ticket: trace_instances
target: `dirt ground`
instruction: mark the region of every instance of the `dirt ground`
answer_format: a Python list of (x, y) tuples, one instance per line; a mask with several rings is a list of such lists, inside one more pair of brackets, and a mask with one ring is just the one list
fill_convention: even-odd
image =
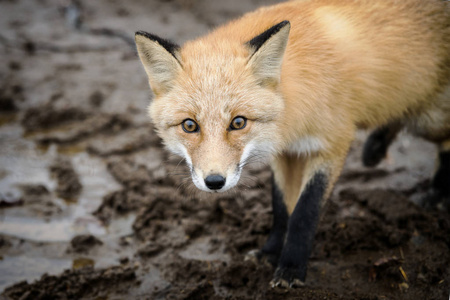
[(129, 0), (70, 1), (66, 0), (0, 0), (0, 287), (1, 299), (318, 299), (448, 299), (450, 287), (450, 214), (444, 210), (421, 208), (417, 201), (429, 185), (436, 155), (435, 146), (402, 133), (391, 148), (387, 159), (375, 169), (364, 168), (361, 163), (361, 147), (367, 133), (359, 132), (341, 177), (326, 207), (317, 233), (305, 288), (287, 291), (268, 287), (273, 269), (243, 260), (247, 252), (263, 245), (271, 226), (270, 171), (267, 166), (256, 166), (247, 170), (242, 185), (233, 192), (213, 196), (196, 191), (181, 160), (164, 151), (146, 116), (146, 108), (151, 98), (145, 75), (132, 45), (134, 31), (145, 30), (182, 43), (259, 6), (277, 2), (273, 0)]

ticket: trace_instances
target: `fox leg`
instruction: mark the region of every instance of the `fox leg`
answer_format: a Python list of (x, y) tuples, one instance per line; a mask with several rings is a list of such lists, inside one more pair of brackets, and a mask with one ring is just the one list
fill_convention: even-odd
[(319, 220), (320, 208), (324, 201), (328, 196), (344, 162), (345, 156), (333, 162), (327, 161), (320, 157), (300, 157), (286, 154), (279, 157), (274, 161), (274, 172), (275, 182), (280, 188), (289, 216), (286, 235), (281, 253), (278, 261), (278, 265), (271, 283), (272, 286), (291, 287), (303, 286), (306, 276), (308, 260), (311, 252), (316, 228)]
[(369, 167), (373, 167), (377, 165), (386, 155), (388, 147), (393, 141), (402, 127), (402, 124), (399, 122), (393, 122), (375, 129), (369, 136), (366, 141), (364, 145), (362, 159), (365, 166)]
[(246, 259), (254, 261), (256, 263), (260, 262), (269, 263), (276, 268), (276, 266), (283, 247), (288, 224), (289, 217), (286, 206), (283, 201), (283, 196), (282, 192), (272, 176), (272, 197), (273, 219), (273, 224), (267, 240), (264, 246), (259, 250), (252, 250), (247, 254)]
[(432, 207), (436, 206), (440, 201), (449, 211), (450, 207), (450, 140), (445, 143), (441, 143), (439, 149), (438, 166), (431, 183), (431, 188), (426, 195), (423, 200), (426, 207)]

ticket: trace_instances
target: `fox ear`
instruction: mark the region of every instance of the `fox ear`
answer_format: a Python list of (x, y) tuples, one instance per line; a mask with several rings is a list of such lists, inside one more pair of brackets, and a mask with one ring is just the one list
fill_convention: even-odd
[(150, 85), (155, 95), (158, 95), (167, 92), (172, 86), (173, 82), (181, 68), (179, 57), (179, 46), (169, 41), (160, 38), (152, 34), (142, 31), (135, 32), (135, 41), (138, 54), (148, 76)]
[(248, 64), (253, 70), (254, 74), (259, 78), (261, 84), (265, 85), (275, 84), (279, 83), (281, 74), (281, 67), (284, 54), (288, 40), (290, 28), (290, 21), (283, 21), (272, 27), (267, 30), (246, 43), (247, 46), (251, 48), (252, 53), (250, 58)]

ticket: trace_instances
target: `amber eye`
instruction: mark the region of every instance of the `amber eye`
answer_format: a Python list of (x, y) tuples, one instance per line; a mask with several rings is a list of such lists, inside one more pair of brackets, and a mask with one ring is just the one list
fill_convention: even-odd
[(194, 133), (199, 131), (199, 127), (197, 123), (191, 119), (185, 119), (181, 124), (183, 130), (188, 133)]
[(247, 120), (246, 118), (239, 116), (233, 119), (230, 125), (230, 130), (237, 130), (242, 129), (246, 126)]

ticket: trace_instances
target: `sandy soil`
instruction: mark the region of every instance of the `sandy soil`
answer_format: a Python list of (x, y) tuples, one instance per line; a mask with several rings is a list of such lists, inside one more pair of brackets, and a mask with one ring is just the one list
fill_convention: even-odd
[(150, 96), (145, 76), (132, 45), (133, 32), (140, 29), (152, 32), (180, 43), (205, 33), (212, 28), (257, 7), (278, 1), (262, 0), (138, 0), (126, 1), (2, 0), (0, 6), (0, 174), (0, 299), (331, 299), (448, 299), (450, 287), (450, 215), (438, 209), (426, 210), (414, 204), (427, 189), (434, 166), (435, 148), (427, 143), (402, 133), (390, 150), (388, 157), (379, 167), (372, 169), (362, 168), (360, 153), (366, 133), (359, 132), (342, 175), (327, 206), (317, 232), (306, 287), (288, 291), (268, 288), (273, 269), (243, 260), (247, 251), (263, 246), (271, 226), (270, 187), (270, 172), (267, 166), (256, 166), (246, 171), (244, 183), (236, 191), (223, 195), (213, 196), (196, 191), (179, 159), (164, 152), (145, 115)]

